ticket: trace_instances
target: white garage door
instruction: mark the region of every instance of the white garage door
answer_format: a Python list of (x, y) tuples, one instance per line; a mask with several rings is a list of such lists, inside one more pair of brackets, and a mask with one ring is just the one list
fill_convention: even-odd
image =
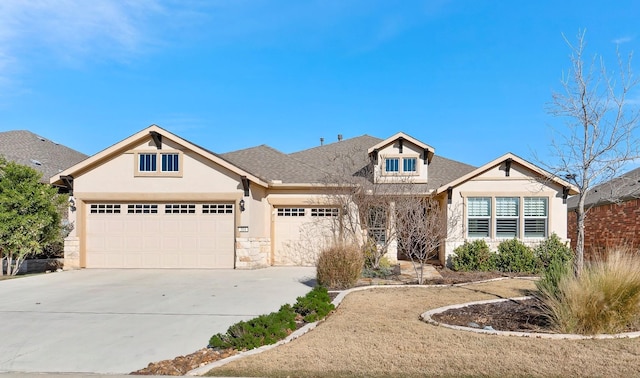
[(334, 235), (334, 231), (337, 227), (337, 217), (339, 213), (338, 208), (279, 207), (275, 209), (275, 230), (274, 265), (315, 265), (319, 251), (331, 245)]
[(229, 203), (221, 204), (217, 203), (205, 204), (181, 203), (136, 204), (132, 203), (114, 204), (97, 203), (87, 205), (86, 224), (86, 268), (234, 268), (234, 205)]

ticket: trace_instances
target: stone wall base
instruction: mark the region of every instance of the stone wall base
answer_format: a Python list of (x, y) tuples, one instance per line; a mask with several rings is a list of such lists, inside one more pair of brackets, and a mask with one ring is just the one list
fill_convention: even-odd
[(269, 257), (271, 249), (271, 242), (270, 238), (236, 238), (236, 261), (235, 265), (236, 269), (255, 269), (264, 268), (269, 266)]
[(80, 269), (80, 242), (78, 237), (72, 237), (70, 236), (64, 239), (64, 265), (63, 270), (69, 270)]

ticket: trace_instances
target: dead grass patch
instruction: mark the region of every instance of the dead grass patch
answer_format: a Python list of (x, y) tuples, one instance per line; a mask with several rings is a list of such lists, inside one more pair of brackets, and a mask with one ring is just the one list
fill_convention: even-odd
[(637, 376), (637, 367), (640, 363), (640, 343), (632, 339), (610, 340), (551, 340), (520, 338), (477, 334), (424, 324), (418, 317), (424, 311), (446, 305), (494, 298), (520, 296), (536, 289), (534, 283), (528, 280), (513, 279), (459, 287), (403, 288), (382, 288), (356, 292), (348, 295), (332, 316), (310, 333), (290, 343), (260, 354), (242, 359), (211, 371), (210, 375), (284, 377), (289, 376), (322, 377), (345, 377), (480, 376)]

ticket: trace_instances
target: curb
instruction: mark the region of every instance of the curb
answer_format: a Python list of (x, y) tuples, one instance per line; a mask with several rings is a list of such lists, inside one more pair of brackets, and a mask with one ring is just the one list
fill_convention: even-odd
[(430, 324), (456, 330), (466, 331), (490, 335), (524, 337), (544, 339), (563, 340), (619, 339), (624, 338), (636, 338), (640, 337), (640, 331), (614, 334), (581, 335), (575, 334), (555, 334), (528, 332), (506, 331), (490, 330), (454, 325), (438, 322), (432, 318), (433, 315), (444, 312), (450, 309), (457, 309), (473, 305), (496, 303), (514, 300), (524, 300), (534, 298), (531, 296), (517, 297), (501, 299), (484, 300), (446, 306), (430, 310), (425, 312), (420, 315), (420, 320)]

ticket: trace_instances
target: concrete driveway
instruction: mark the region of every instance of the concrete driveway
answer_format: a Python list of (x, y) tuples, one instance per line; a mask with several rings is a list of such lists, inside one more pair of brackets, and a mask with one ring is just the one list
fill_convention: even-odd
[(276, 310), (284, 303), (293, 303), (297, 297), (309, 292), (315, 276), (315, 268), (282, 267), (245, 271), (223, 270), (89, 270), (71, 271), (0, 281), (0, 372), (127, 373), (145, 367), (148, 363), (190, 353), (206, 346), (211, 335), (225, 331), (233, 323)]

